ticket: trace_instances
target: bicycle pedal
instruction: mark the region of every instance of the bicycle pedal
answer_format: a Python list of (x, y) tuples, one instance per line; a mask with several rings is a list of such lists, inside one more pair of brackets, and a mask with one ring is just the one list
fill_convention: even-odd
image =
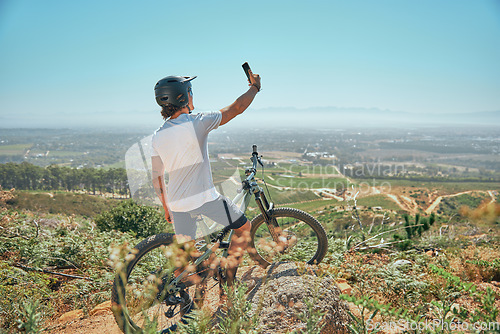
[(222, 249), (228, 249), (230, 244), (229, 242), (222, 242), (219, 244), (219, 248)]
[(174, 315), (174, 309), (173, 307), (171, 308), (166, 312), (165, 311), (165, 316), (168, 318), (172, 318)]

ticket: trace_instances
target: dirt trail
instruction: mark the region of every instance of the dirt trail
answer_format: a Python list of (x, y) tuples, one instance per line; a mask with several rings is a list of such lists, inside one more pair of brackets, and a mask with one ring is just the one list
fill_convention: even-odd
[[(415, 200), (411, 198), (405, 196), (390, 194), (384, 194), (391, 199), (402, 209), (408, 211), (412, 213), (417, 213), (419, 208), (419, 207)], [(425, 213), (428, 214), (432, 213), (438, 206), (443, 198), (460, 196), (461, 195), (470, 193), (474, 192), (478, 192), (487, 193), (491, 198), (490, 203), (496, 201), (496, 197), (493, 190), (483, 191), (472, 190), (470, 191), (465, 191), (453, 194), (439, 196), (425, 209)]]
[(456, 193), (457, 194), (444, 195), (437, 197), (434, 201), (425, 211), (426, 215), (432, 212), (440, 203), (443, 198), (448, 197), (453, 197), (469, 193), (476, 192), (487, 193), (491, 198), (490, 203), (494, 202), (496, 201), (496, 197), (493, 190), (482, 191), (472, 190), (471, 191), (467, 191)]
[(429, 214), (435, 210), (436, 208), (440, 203), (443, 198), (448, 197), (453, 197), (469, 193), (473, 192), (474, 191), (464, 191), (466, 192), (455, 193), (457, 194), (444, 195), (437, 197), (434, 201), (425, 211), (426, 214)]
[(490, 190), (487, 191), (487, 192), (490, 196), (491, 198), (490, 203), (492, 203), (496, 201), (496, 197), (494, 193), (494, 191)]
[(413, 214), (414, 213), (418, 212), (418, 204), (411, 198), (405, 196), (401, 196), (390, 194), (384, 194), (391, 199), (402, 209), (408, 211)]
[(104, 334), (102, 333), (111, 334), (122, 334), (121, 330), (120, 330), (115, 321), (114, 317), (111, 312), (111, 310), (108, 312), (94, 315), (87, 318), (81, 319), (80, 318), (64, 323), (57, 325), (50, 330), (51, 333), (60, 334)]

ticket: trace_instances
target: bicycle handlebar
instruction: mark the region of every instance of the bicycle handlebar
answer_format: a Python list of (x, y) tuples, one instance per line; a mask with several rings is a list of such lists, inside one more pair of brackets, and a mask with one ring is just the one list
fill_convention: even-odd
[(254, 178), (256, 174), (257, 167), (257, 163), (260, 163), (262, 166), (262, 163), (259, 158), (258, 155), (257, 149), (257, 145), (252, 145), (252, 151), (253, 149), (251, 160), (253, 164), (252, 168), (253, 170), (247, 177), (244, 182), (248, 182)]
[(257, 149), (257, 145), (252, 145), (252, 151), (253, 149), (251, 161), (253, 162), (253, 168), (255, 171), (257, 167), (257, 163), (260, 163), (262, 166), (262, 163), (259, 158), (258, 155)]

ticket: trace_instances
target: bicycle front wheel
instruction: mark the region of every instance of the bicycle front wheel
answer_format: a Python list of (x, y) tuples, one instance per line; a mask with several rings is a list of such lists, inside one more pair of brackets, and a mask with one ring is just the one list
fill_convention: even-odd
[(256, 216), (252, 221), (250, 249), (249, 254), (251, 258), (264, 268), (275, 262), (286, 261), (294, 261), (305, 262), (309, 264), (316, 264), (320, 263), (326, 254), (328, 247), (328, 242), (326, 234), (322, 226), (316, 219), (306, 212), (292, 208), (276, 208), (271, 211), (270, 221), (266, 221), (263, 214)]
[(175, 267), (175, 254), (179, 254), (179, 246), (173, 242), (173, 234), (158, 234), (150, 237), (138, 244), (129, 254), (125, 270), (118, 272), (114, 284), (111, 297), (114, 315), (118, 325), (124, 333), (143, 333), (145, 329), (152, 330), (162, 333), (168, 333), (176, 328), (178, 321), (185, 321), (185, 316), (189, 314), (194, 307), (196, 287), (192, 285), (181, 283), (175, 292), (167, 293), (164, 288), (168, 285), (173, 278), (173, 274)]

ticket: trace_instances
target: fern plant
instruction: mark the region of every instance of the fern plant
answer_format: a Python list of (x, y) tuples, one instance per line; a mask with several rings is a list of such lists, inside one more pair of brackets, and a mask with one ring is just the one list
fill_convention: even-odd
[[(446, 297), (440, 296), (439, 301), (433, 301), (432, 303), (440, 312), (442, 324), (452, 322), (446, 318), (451, 315), (466, 323), (471, 324), (485, 323), (494, 326), (487, 326), (492, 330), (481, 330), (481, 333), (496, 332), (500, 331), (500, 325), (497, 321), (499, 311), (495, 304), (497, 297), (494, 291), (489, 287), (483, 292), (479, 292), (473, 282), (465, 283), (458, 277), (448, 272), (444, 269), (430, 264), (431, 271), (440, 276), (446, 279), (446, 285), (442, 291), (450, 291)], [(473, 311), (469, 311), (464, 308), (457, 309), (452, 307), (451, 303), (461, 295), (471, 295), (480, 306)]]
[(375, 315), (379, 314), (392, 317), (396, 319), (404, 319), (408, 321), (410, 318), (406, 309), (400, 308), (393, 308), (389, 305), (382, 304), (375, 300), (366, 296), (363, 296), (359, 298), (341, 293), (340, 298), (347, 301), (355, 304), (359, 312), (359, 316), (356, 315), (349, 310), (347, 312), (352, 321), (348, 326), (351, 333), (356, 334), (360, 334), (377, 333), (384, 329), (382, 324), (374, 322)]
[(39, 305), (38, 301), (33, 302), (24, 302), (21, 311), (20, 309), (21, 319), (17, 319), (18, 325), (18, 329), (26, 332), (32, 334), (36, 334), (41, 333), (42, 330), (40, 325), (42, 314), (38, 311)]
[(212, 326), (212, 319), (209, 313), (204, 309), (194, 309), (190, 314), (185, 320), (185, 322), (179, 322), (177, 330), (177, 333), (182, 334), (200, 334), (213, 333)]
[(250, 302), (246, 298), (246, 293), (247, 287), (242, 283), (237, 282), (231, 287), (223, 286), (225, 294), (227, 295), (227, 303), (220, 320), (218, 327), (219, 331), (224, 334), (258, 334), (259, 332), (257, 328), (258, 320), (258, 312), (255, 312), (252, 316), (250, 313), (252, 307)]

